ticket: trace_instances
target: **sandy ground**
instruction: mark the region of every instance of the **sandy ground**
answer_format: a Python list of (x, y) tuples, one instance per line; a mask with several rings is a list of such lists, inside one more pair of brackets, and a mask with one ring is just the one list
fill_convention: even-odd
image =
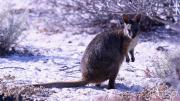
[[(26, 90), (26, 92), (37, 92), (39, 93), (34, 93), (27, 95), (36, 100), (59, 101), (108, 101), (108, 96), (114, 96), (119, 95), (123, 93), (129, 92), (132, 94), (146, 90), (146, 88), (150, 88), (155, 87), (163, 82), (169, 82), (177, 90), (179, 90), (179, 84), (178, 75), (174, 72), (175, 68), (179, 68), (180, 58), (178, 61), (180, 48), (179, 46), (180, 42), (180, 34), (164, 28), (160, 27), (150, 32), (142, 34), (138, 44), (135, 49), (135, 62), (128, 63), (124, 62), (120, 69), (119, 73), (116, 79), (116, 89), (110, 90), (106, 89), (107, 85), (107, 82), (104, 82), (100, 88), (96, 87), (92, 84), (90, 84), (84, 87), (70, 88), (64, 88), (60, 89), (56, 88), (36, 90), (32, 91)], [(29, 29), (23, 36), (16, 49), (22, 51), (27, 54), (22, 55), (16, 54), (0, 58), (0, 88), (4, 89), (2, 85), (4, 85), (10, 88), (16, 86), (20, 86), (16, 89), (23, 89), (22, 86), (27, 85), (38, 83), (43, 83), (57, 81), (79, 80), (81, 78), (81, 74), (79, 69), (80, 63), (81, 58), (85, 49), (88, 44), (96, 35), (80, 34), (74, 34), (71, 32), (65, 32), (53, 34), (47, 34), (44, 32), (34, 29)], [(30, 4), (29, 6), (30, 1), (24, 0), (12, 0), (17, 4), (16, 8), (26, 8), (27, 6), (30, 8), (35, 8), (35, 6), (38, 8), (42, 8), (47, 5), (38, 5)], [(170, 64), (173, 59), (177, 60), (176, 61), (175, 65)], [(0, 89), (0, 93), (4, 92)], [(171, 92), (167, 94), (173, 94)], [(105, 100), (102, 100), (102, 96)], [(34, 55), (28, 54), (30, 53)]]
[[(19, 43), (18, 49), (29, 50), (35, 55), (30, 56), (20, 55), (17, 54), (5, 57), (0, 59), (0, 73), (1, 83), (12, 86), (15, 85), (19, 85), (50, 82), (56, 81), (79, 80), (81, 75), (79, 68), (81, 58), (86, 47), (95, 35), (89, 35), (85, 34), (73, 35), (72, 33), (66, 32), (52, 35), (48, 35), (37, 32), (37, 31), (30, 30), (25, 33), (26, 37)], [(131, 92), (131, 93), (143, 91), (145, 87), (154, 87), (165, 81), (170, 80), (166, 77), (161, 79), (158, 74), (163, 72), (156, 72), (163, 67), (165, 71), (167, 69), (157, 63), (162, 62), (167, 62), (161, 60), (165, 60), (167, 56), (169, 57), (178, 51), (179, 51), (179, 34), (162, 28), (159, 28), (152, 32), (146, 33), (142, 35), (138, 45), (135, 50), (136, 61), (128, 63), (124, 62), (120, 69), (119, 73), (116, 80), (116, 89), (110, 90), (106, 89), (107, 83), (108, 82), (104, 82), (101, 88), (96, 87), (92, 84), (90, 84), (85, 87), (72, 88), (68, 88), (56, 89), (58, 88), (47, 89), (46, 92), (52, 92), (48, 93), (48, 97), (43, 97), (49, 101), (74, 101), (72, 100), (81, 101), (93, 101), (94, 96), (108, 94), (118, 94), (124, 92)], [(174, 76), (169, 77), (174, 79)]]

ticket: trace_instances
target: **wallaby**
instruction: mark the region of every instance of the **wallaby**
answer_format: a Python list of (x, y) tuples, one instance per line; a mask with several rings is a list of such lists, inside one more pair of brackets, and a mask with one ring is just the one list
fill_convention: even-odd
[[(130, 25), (125, 25), (123, 29), (119, 29), (112, 31), (106, 32), (96, 35), (94, 39), (90, 42), (86, 49), (82, 58), (80, 66), (81, 67), (80, 69), (82, 73), (82, 79), (78, 81), (62, 82), (58, 82), (39, 84), (32, 85), (37, 87), (42, 86), (47, 88), (58, 87), (56, 88), (71, 87), (75, 87), (84, 86), (90, 83), (93, 83), (98, 85), (103, 82), (107, 80), (109, 80), (108, 89), (112, 89), (115, 88), (115, 80), (119, 70), (119, 68), (123, 61), (125, 57), (126, 56), (127, 56), (128, 49), (132, 39), (130, 35), (133, 31), (135, 32), (139, 32), (132, 29), (127, 29), (129, 28), (133, 28), (137, 25), (133, 23), (131, 27), (127, 27)], [(135, 21), (137, 24), (139, 20), (140, 22), (140, 16), (142, 15), (138, 15), (131, 21)], [(123, 18), (125, 23), (129, 20), (127, 16), (123, 14)], [(134, 38), (136, 34), (134, 32), (132, 35), (133, 39)]]
[[(139, 15), (132, 14), (130, 15), (123, 15), (126, 17), (123, 18), (125, 23), (123, 24), (129, 24), (131, 28), (130, 29), (131, 33), (132, 31), (132, 40), (129, 46), (128, 51), (131, 57), (131, 61), (134, 62), (135, 60), (134, 53), (134, 49), (136, 46), (139, 39), (139, 37), (141, 29), (141, 24), (140, 23), (141, 17), (140, 13)], [(126, 62), (130, 62), (130, 59), (128, 53), (126, 57)]]

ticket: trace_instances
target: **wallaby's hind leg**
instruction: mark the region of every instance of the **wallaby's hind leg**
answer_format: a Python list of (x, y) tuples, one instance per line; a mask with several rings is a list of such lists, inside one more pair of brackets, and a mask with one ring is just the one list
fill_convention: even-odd
[(133, 50), (129, 50), (131, 51), (129, 52), (131, 56), (131, 61), (134, 62), (135, 60), (134, 53), (134, 49), (131, 49)]
[(114, 70), (113, 73), (113, 75), (112, 73), (109, 79), (108, 88), (109, 89), (114, 89), (115, 87), (115, 80), (117, 76), (119, 70), (118, 66), (119, 68), (119, 64), (117, 67), (114, 68), (118, 68)]
[(115, 75), (109, 78), (108, 90), (109, 89), (114, 89), (115, 87), (115, 82), (116, 76)]

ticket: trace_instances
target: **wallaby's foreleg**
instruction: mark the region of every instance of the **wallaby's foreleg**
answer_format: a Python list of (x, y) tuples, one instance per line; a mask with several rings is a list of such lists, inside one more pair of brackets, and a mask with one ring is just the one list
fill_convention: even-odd
[(129, 52), (131, 56), (131, 61), (134, 62), (135, 60), (134, 53), (134, 49), (131, 49), (133, 50), (129, 50), (131, 51)]
[(126, 56), (126, 62), (128, 62), (129, 64), (130, 60), (128, 53)]

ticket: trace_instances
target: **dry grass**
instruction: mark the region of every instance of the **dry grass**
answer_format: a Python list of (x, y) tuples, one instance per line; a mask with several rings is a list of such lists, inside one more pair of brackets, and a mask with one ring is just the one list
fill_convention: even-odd
[(165, 85), (163, 84), (156, 87), (152, 88), (146, 88), (143, 92), (137, 93), (132, 93), (126, 92), (128, 93), (114, 94), (108, 94), (98, 95), (92, 98), (92, 101), (179, 101), (176, 99), (179, 99), (180, 101), (179, 97), (176, 96), (177, 93), (178, 92), (171, 88), (169, 88)]
[(180, 65), (179, 67), (180, 59), (180, 53), (178, 48), (176, 51), (170, 52), (165, 52), (165, 54), (160, 57), (158, 56), (153, 59), (154, 66), (155, 70), (155, 73), (154, 71), (155, 76), (162, 79), (162, 81), (167, 82), (172, 86), (176, 88), (174, 89), (179, 89), (178, 87), (180, 80)]
[(36, 88), (31, 86), (9, 86), (5, 84), (1, 83), (0, 86), (0, 101), (28, 101), (41, 100), (45, 100), (48, 96), (49, 94), (50, 96), (49, 92), (48, 92), (44, 89), (40, 88)]
[[(95, 95), (90, 97), (89, 101), (178, 101), (180, 100), (178, 96), (177, 95), (177, 91), (171, 87), (166, 86), (168, 85), (162, 84), (152, 88), (145, 88), (144, 91), (138, 93), (124, 92), (104, 92), (103, 94)], [(48, 89), (37, 88), (30, 86), (9, 86), (1, 82), (0, 89), (0, 101), (34, 101), (34, 100), (38, 101), (42, 101), (47, 100), (47, 99), (53, 92), (48, 91)], [(89, 97), (88, 95), (87, 97)]]
[(27, 25), (25, 18), (26, 20), (25, 15), (25, 13), (21, 14), (17, 14), (14, 12), (12, 12), (13, 8), (12, 7), (13, 5), (9, 3), (5, 3), (2, 7), (2, 9), (4, 10), (0, 11), (0, 25), (1, 23), (0, 30), (0, 55), (4, 55), (8, 54), (16, 45), (17, 43), (17, 41), (19, 37), (23, 32), (26, 28), (27, 27), (26, 23)]

